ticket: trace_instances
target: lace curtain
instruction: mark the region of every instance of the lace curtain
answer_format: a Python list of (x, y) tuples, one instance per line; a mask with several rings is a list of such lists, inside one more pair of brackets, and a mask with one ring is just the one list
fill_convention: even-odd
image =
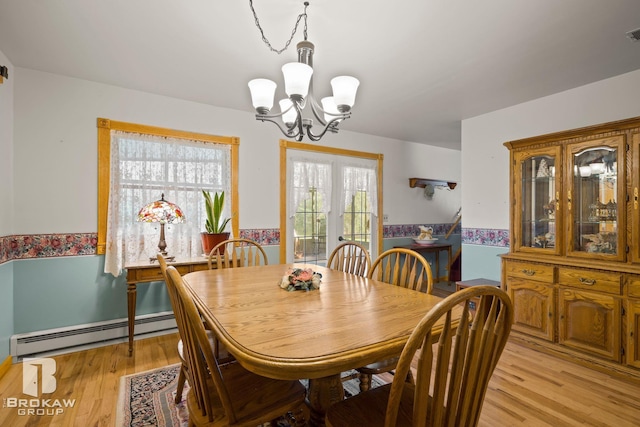
[(343, 182), (343, 187), (340, 210), (341, 216), (352, 202), (353, 197), (359, 192), (364, 192), (367, 196), (367, 200), (371, 215), (378, 216), (377, 191), (377, 163), (374, 161), (367, 161), (363, 160), (362, 162), (342, 165)]
[(310, 190), (315, 189), (318, 193), (324, 202), (321, 207), (321, 211), (326, 214), (331, 211), (332, 179), (332, 166), (330, 162), (324, 162), (302, 157), (292, 157), (289, 163), (290, 170), (288, 174), (289, 184), (289, 213), (290, 217), (294, 216), (300, 203), (310, 198)]
[(300, 203), (310, 198), (310, 189), (314, 188), (319, 192), (324, 202), (322, 212), (326, 214), (331, 211), (332, 183), (332, 167), (336, 162), (341, 171), (343, 184), (335, 186), (340, 190), (340, 214), (342, 215), (351, 203), (354, 196), (361, 191), (367, 193), (367, 201), (372, 215), (377, 216), (377, 164), (376, 160), (360, 159), (339, 159), (335, 162), (324, 160), (312, 159), (300, 156), (292, 155), (288, 163), (290, 168), (288, 175), (289, 201), (289, 215), (293, 217)]
[(138, 211), (148, 203), (160, 199), (162, 194), (167, 201), (177, 204), (185, 213), (185, 223), (164, 226), (168, 254), (180, 257), (195, 257), (202, 253), (200, 233), (204, 228), (205, 217), (204, 202), (201, 190), (224, 191), (226, 196), (224, 217), (230, 217), (231, 174), (230, 167), (230, 145), (207, 143), (199, 141), (170, 138), (117, 131), (111, 131), (110, 170), (110, 189), (108, 207), (105, 265), (104, 272), (119, 276), (126, 264), (155, 256), (160, 236), (160, 224), (136, 222)]

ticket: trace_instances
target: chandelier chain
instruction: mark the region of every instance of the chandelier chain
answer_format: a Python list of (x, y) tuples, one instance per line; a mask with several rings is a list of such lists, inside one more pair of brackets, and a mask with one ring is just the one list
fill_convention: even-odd
[(309, 2), (304, 2), (304, 12), (298, 15), (295, 25), (292, 31), (291, 36), (282, 49), (275, 49), (266, 37), (262, 28), (255, 10), (253, 6), (253, 1), (249, 0), (250, 7), (254, 17), (256, 25), (260, 32), (262, 37), (262, 41), (268, 46), (271, 51), (280, 54), (286, 50), (289, 46), (293, 39), (297, 31), (300, 21), (304, 16), (304, 25), (303, 32), (305, 42), (307, 39), (307, 15), (306, 11), (309, 4)]

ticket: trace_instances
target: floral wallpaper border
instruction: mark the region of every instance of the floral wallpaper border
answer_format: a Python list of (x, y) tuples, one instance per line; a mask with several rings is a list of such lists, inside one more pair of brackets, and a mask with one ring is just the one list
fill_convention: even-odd
[(510, 247), (510, 241), (509, 230), (497, 229), (466, 228), (463, 228), (461, 235), (462, 244), (470, 244), (486, 246), (505, 247)]
[(97, 233), (69, 233), (65, 234), (20, 235), (0, 237), (0, 263), (21, 259), (88, 255), (94, 255), (96, 252), (97, 238)]
[[(37, 258), (92, 255), (96, 255), (97, 233), (63, 233), (61, 234), (19, 235), (0, 237), (0, 264), (13, 260)], [(461, 234), (462, 243), (488, 246), (509, 247), (509, 230), (462, 228), (459, 223), (454, 230), (454, 234)], [(419, 225), (432, 227), (435, 235), (443, 235), (447, 233), (452, 224), (407, 224), (405, 225), (384, 225), (383, 230), (383, 238), (413, 237), (420, 234)], [(280, 244), (280, 229), (241, 229), (240, 237), (254, 240), (265, 246)]]
[[(442, 224), (416, 224), (394, 225), (384, 225), (383, 230), (383, 238), (413, 237), (420, 236), (420, 226), (431, 227), (433, 230), (433, 235), (446, 235), (453, 223), (444, 223)], [(454, 233), (459, 235), (461, 231), (461, 224), (457, 224)]]

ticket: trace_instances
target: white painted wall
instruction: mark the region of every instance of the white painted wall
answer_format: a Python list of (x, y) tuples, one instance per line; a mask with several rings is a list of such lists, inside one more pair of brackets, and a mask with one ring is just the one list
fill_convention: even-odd
[(13, 66), (5, 55), (0, 50), (0, 65), (8, 67), (9, 79), (3, 79), (3, 83), (0, 86), (0, 237), (11, 234), (13, 219), (13, 124), (14, 111), (13, 108), (14, 79), (15, 79)]
[[(15, 221), (12, 234), (91, 232), (97, 231), (97, 138), (96, 117), (205, 133), (240, 137), (240, 228), (279, 228), (279, 141), (282, 135), (274, 125), (256, 121), (251, 110), (249, 92), (237, 94), (247, 98), (247, 111), (235, 111), (17, 67), (15, 71), (15, 114), (14, 163)], [(409, 188), (407, 179), (414, 176), (460, 182), (460, 152), (357, 133), (342, 131), (336, 135), (327, 135), (320, 144), (384, 154), (384, 213), (388, 213), (391, 224), (434, 223), (449, 222), (460, 205), (461, 185), (453, 191), (437, 191), (434, 200), (428, 202), (419, 190)]]
[(640, 116), (640, 70), (629, 73), (469, 119), (462, 121), (462, 179), (465, 184), (462, 190), (463, 228), (488, 228), (509, 229), (509, 153), (503, 143), (508, 141)]
[[(0, 237), (10, 235), (12, 230), (14, 213), (13, 206), (13, 196), (14, 192), (13, 179), (13, 119), (14, 115), (13, 106), (14, 78), (13, 67), (6, 56), (0, 50), (0, 65), (8, 67), (9, 78), (0, 83)], [(14, 296), (13, 287), (14, 275), (12, 263), (5, 263), (0, 265), (0, 363), (4, 362), (9, 353), (10, 339), (14, 329), (14, 309), (13, 302)]]

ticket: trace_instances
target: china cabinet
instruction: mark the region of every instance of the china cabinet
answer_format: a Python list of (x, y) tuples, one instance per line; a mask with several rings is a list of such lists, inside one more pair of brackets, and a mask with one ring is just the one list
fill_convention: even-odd
[(640, 117), (504, 143), (510, 151), (510, 193), (512, 202), (510, 213), (511, 251), (502, 256), (502, 283), (514, 302), (515, 314), (513, 329), (519, 339), (611, 371), (630, 373), (640, 379), (640, 171)]

